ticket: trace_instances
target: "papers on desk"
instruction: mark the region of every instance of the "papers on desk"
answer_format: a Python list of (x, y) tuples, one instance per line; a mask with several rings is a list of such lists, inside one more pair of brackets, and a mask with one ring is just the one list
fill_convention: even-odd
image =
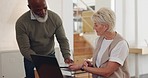
[(59, 64), (60, 67), (63, 75), (70, 76), (74, 75), (73, 74), (73, 70), (72, 72), (68, 67), (70, 65), (66, 64), (60, 63), (62, 64)]

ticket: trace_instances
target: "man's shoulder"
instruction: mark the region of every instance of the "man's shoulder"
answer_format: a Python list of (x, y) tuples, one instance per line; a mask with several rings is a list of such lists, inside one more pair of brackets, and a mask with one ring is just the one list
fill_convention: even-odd
[(61, 17), (56, 13), (50, 10), (48, 10), (48, 16), (51, 20), (60, 22), (61, 24)]
[(49, 10), (48, 9), (48, 13), (51, 14), (58, 14), (54, 12), (55, 11)]
[(26, 12), (19, 17), (18, 20), (19, 21), (27, 19), (30, 17), (30, 11), (28, 11)]
[(48, 14), (51, 18), (51, 16), (55, 17), (59, 17), (59, 16), (56, 12), (49, 10), (48, 9)]

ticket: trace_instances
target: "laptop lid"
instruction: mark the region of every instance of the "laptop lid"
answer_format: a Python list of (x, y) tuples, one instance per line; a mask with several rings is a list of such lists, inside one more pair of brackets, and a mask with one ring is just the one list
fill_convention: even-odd
[(54, 56), (50, 56), (36, 55), (31, 55), (31, 57), (35, 66), (40, 78), (65, 78), (63, 76), (60, 68), (57, 60)]

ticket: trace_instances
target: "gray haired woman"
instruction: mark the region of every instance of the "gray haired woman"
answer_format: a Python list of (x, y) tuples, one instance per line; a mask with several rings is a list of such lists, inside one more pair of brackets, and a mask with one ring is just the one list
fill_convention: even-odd
[(128, 44), (125, 39), (121, 36), (114, 30), (115, 26), (115, 23), (116, 19), (115, 14), (111, 9), (103, 7), (104, 8), (100, 8), (97, 12), (93, 14), (92, 19), (92, 20), (94, 24), (94, 29), (96, 32), (98, 36), (98, 38), (96, 40), (96, 47), (93, 54), (93, 59), (94, 60), (90, 61), (85, 60), (83, 64), (74, 64), (74, 63), (69, 65), (69, 68), (72, 70), (81, 70), (86, 71), (93, 74), (93, 78), (130, 78), (130, 76), (128, 70), (127, 62), (126, 62), (128, 54), (129, 54), (129, 49)]

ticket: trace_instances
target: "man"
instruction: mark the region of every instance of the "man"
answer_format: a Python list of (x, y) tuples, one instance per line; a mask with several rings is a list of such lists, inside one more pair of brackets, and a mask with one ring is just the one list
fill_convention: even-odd
[(17, 20), (16, 25), (16, 37), (17, 41), (20, 51), (24, 57), (24, 63), (26, 75), (26, 78), (34, 78), (34, 64), (32, 63), (31, 54), (38, 54), (42, 55), (55, 56), (55, 52), (54, 47), (55, 43), (54, 42), (54, 36), (56, 37), (60, 47), (62, 54), (64, 58), (65, 63), (70, 63), (74, 61), (70, 59), (70, 52), (68, 40), (65, 35), (65, 32), (63, 28), (62, 22), (59, 16), (55, 13), (47, 9), (46, 1), (44, 0), (28, 0), (28, 6), (30, 9), (29, 11), (25, 13)]

